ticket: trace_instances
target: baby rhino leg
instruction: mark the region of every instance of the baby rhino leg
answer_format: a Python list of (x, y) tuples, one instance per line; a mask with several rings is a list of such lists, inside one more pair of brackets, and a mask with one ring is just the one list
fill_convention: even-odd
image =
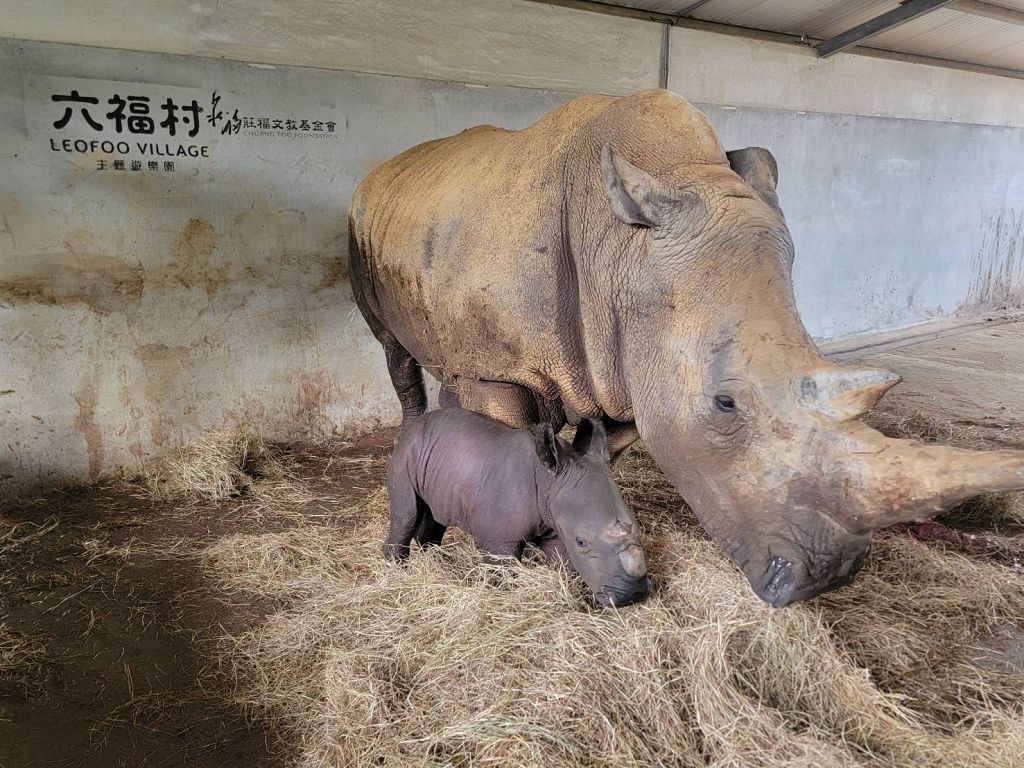
[(483, 561), (489, 565), (495, 565), (502, 564), (507, 558), (512, 557), (520, 560), (526, 543), (522, 541), (502, 542), (477, 540), (477, 547), (483, 551)]
[(571, 571), (574, 570), (570, 562), (567, 551), (563, 542), (559, 536), (552, 536), (538, 541), (539, 547), (543, 552), (549, 565), (553, 567), (560, 567), (565, 568)]
[(411, 482), (403, 471), (389, 471), (387, 482), (390, 510), (390, 529), (383, 547), (383, 556), (396, 561), (403, 561), (408, 558), (410, 550), (409, 545), (417, 529), (419, 500)]

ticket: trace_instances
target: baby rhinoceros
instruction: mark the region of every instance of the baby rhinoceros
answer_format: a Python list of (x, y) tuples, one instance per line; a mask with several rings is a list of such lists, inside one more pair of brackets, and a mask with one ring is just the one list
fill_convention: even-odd
[(468, 531), (480, 549), (489, 554), (520, 557), (527, 542), (541, 547), (551, 563), (567, 563), (576, 569), (602, 606), (624, 606), (644, 598), (651, 589), (637, 523), (621, 498), (611, 475), (604, 428), (599, 422), (581, 421), (572, 445), (555, 435), (550, 424), (536, 425), (529, 430), (514, 429), (474, 412), (452, 408), (430, 412), (417, 419), (399, 439), (391, 463), (387, 482), (390, 499), (390, 531), (384, 547), (385, 555), (398, 561), (408, 558), (412, 538), (422, 546), (440, 543), (448, 525)]

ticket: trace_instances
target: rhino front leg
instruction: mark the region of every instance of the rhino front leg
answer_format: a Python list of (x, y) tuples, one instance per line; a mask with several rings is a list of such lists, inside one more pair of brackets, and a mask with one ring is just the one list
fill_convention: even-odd
[(606, 417), (602, 420), (605, 427), (607, 438), (607, 446), (610, 458), (614, 461), (628, 448), (640, 438), (635, 422), (622, 422), (611, 420)]
[(385, 557), (395, 561), (404, 561), (409, 557), (411, 541), (417, 529), (419, 506), (420, 502), (410, 479), (402, 472), (391, 472), (388, 477), (387, 483), (389, 498), (390, 520), (390, 530), (383, 546), (383, 553)]
[(418, 499), (418, 519), (414, 537), (421, 547), (425, 548), (429, 546), (440, 546), (446, 531), (446, 526), (441, 524), (436, 521), (424, 500)]
[(525, 541), (501, 541), (503, 542), (492, 541), (482, 542), (478, 540), (476, 545), (484, 552), (483, 559), (484, 563), (491, 565), (500, 565), (507, 561), (507, 558), (513, 557), (520, 560), (525, 546)]
[(445, 379), (440, 386), (437, 397), (437, 404), (440, 409), (458, 408), (462, 407), (454, 384), (451, 380)]
[(572, 571), (576, 570), (571, 565), (564, 543), (560, 537), (556, 536), (552, 536), (539, 541), (538, 545), (544, 554), (547, 562), (551, 566), (556, 568), (561, 567)]

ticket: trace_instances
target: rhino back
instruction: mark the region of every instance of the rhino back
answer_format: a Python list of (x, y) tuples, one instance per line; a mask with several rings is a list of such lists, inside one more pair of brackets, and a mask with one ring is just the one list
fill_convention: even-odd
[[(517, 382), (547, 397), (561, 397), (582, 413), (599, 412), (583, 337), (588, 312), (581, 312), (576, 259), (588, 257), (579, 232), (608, 230), (613, 218), (601, 185), (598, 158), (602, 144), (609, 143), (671, 180), (678, 168), (727, 164), (726, 156), (705, 117), (681, 98), (663, 91), (648, 91), (621, 98), (586, 96), (568, 102), (527, 128), (516, 132), (485, 125), (412, 148), (377, 168), (358, 188), (351, 207), (353, 233), (363, 261), (358, 279), (371, 283), (381, 321), (422, 365), (439, 377), (456, 376)], [(604, 305), (614, 286), (591, 285), (588, 300)], [(596, 307), (592, 324), (602, 326)]]

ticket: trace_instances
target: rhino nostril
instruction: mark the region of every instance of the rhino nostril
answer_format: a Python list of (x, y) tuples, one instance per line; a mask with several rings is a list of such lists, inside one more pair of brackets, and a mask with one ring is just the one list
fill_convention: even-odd
[(640, 578), (647, 574), (647, 565), (644, 550), (638, 544), (632, 544), (621, 552), (619, 555), (620, 562), (625, 573), (633, 578)]
[(783, 607), (789, 603), (794, 589), (794, 577), (791, 563), (783, 557), (775, 556), (768, 560), (766, 567), (760, 595), (764, 600), (774, 607)]

